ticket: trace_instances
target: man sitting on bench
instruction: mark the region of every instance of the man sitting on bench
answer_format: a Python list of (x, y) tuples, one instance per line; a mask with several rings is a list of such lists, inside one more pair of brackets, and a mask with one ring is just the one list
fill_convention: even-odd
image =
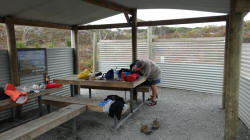
[(160, 82), (161, 71), (160, 69), (153, 61), (149, 60), (138, 60), (134, 62), (133, 71), (137, 71), (141, 73), (143, 76), (147, 77), (147, 79), (144, 83), (144, 85), (150, 85), (150, 86), (152, 90), (152, 94), (151, 98), (148, 99), (149, 103), (147, 104), (150, 106), (156, 105), (157, 103), (156, 99), (157, 97), (157, 89), (156, 84), (159, 84)]

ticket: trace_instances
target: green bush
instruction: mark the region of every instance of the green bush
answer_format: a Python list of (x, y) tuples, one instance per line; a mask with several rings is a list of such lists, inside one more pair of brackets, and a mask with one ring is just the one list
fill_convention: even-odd
[(40, 45), (37, 41), (35, 44), (36, 49), (37, 47), (38, 49)]
[(54, 46), (53, 42), (49, 42), (48, 44), (48, 48), (53, 48)]
[(71, 41), (68, 37), (65, 41), (65, 46), (67, 47), (71, 47)]
[(16, 43), (16, 47), (19, 48), (27, 48), (27, 46), (25, 46), (25, 44), (21, 41), (17, 41)]

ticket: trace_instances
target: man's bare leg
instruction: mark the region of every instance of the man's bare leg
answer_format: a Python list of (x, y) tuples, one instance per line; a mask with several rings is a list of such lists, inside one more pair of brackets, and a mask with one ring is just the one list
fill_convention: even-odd
[(155, 101), (156, 101), (157, 92), (157, 88), (156, 85), (151, 85), (152, 93), (152, 100)]

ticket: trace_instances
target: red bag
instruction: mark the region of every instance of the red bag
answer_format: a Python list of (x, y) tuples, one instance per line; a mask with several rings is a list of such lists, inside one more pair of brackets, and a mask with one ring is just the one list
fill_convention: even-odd
[(135, 81), (139, 76), (139, 74), (138, 73), (135, 73), (127, 75), (126, 80), (126, 81), (131, 82)]
[(62, 87), (62, 84), (46, 84), (46, 89), (55, 88)]
[(14, 86), (10, 84), (6, 84), (5, 87), (5, 94), (9, 96), (11, 97), (9, 98), (13, 99), (11, 100), (17, 103), (15, 104), (21, 105), (27, 103), (28, 99), (27, 92), (23, 92), (17, 91), (15, 87)]

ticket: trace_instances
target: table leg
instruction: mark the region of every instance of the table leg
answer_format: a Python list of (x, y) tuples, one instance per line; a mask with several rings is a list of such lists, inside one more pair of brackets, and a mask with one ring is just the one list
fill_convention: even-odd
[(132, 114), (133, 112), (133, 93), (134, 89), (131, 89), (130, 92), (130, 110)]
[(11, 109), (11, 121), (15, 121), (16, 115), (16, 109), (17, 108), (13, 107)]
[(38, 115), (42, 116), (43, 114), (42, 104), (42, 100), (41, 96), (38, 96), (38, 102), (40, 114)]
[(134, 99), (137, 103), (137, 98), (138, 94), (136, 90), (134, 88), (133, 90), (133, 101)]
[(51, 105), (49, 104), (45, 105), (47, 106), (47, 112), (50, 113), (51, 113)]
[(71, 91), (71, 97), (74, 97), (75, 95), (75, 86), (74, 85), (70, 85)]
[(125, 92), (125, 102), (127, 100), (126, 97), (127, 97), (126, 94), (126, 89)]
[(92, 98), (91, 93), (91, 88), (89, 88), (89, 99), (91, 99)]
[(143, 92), (142, 95), (142, 100), (144, 104), (145, 101), (145, 92)]

